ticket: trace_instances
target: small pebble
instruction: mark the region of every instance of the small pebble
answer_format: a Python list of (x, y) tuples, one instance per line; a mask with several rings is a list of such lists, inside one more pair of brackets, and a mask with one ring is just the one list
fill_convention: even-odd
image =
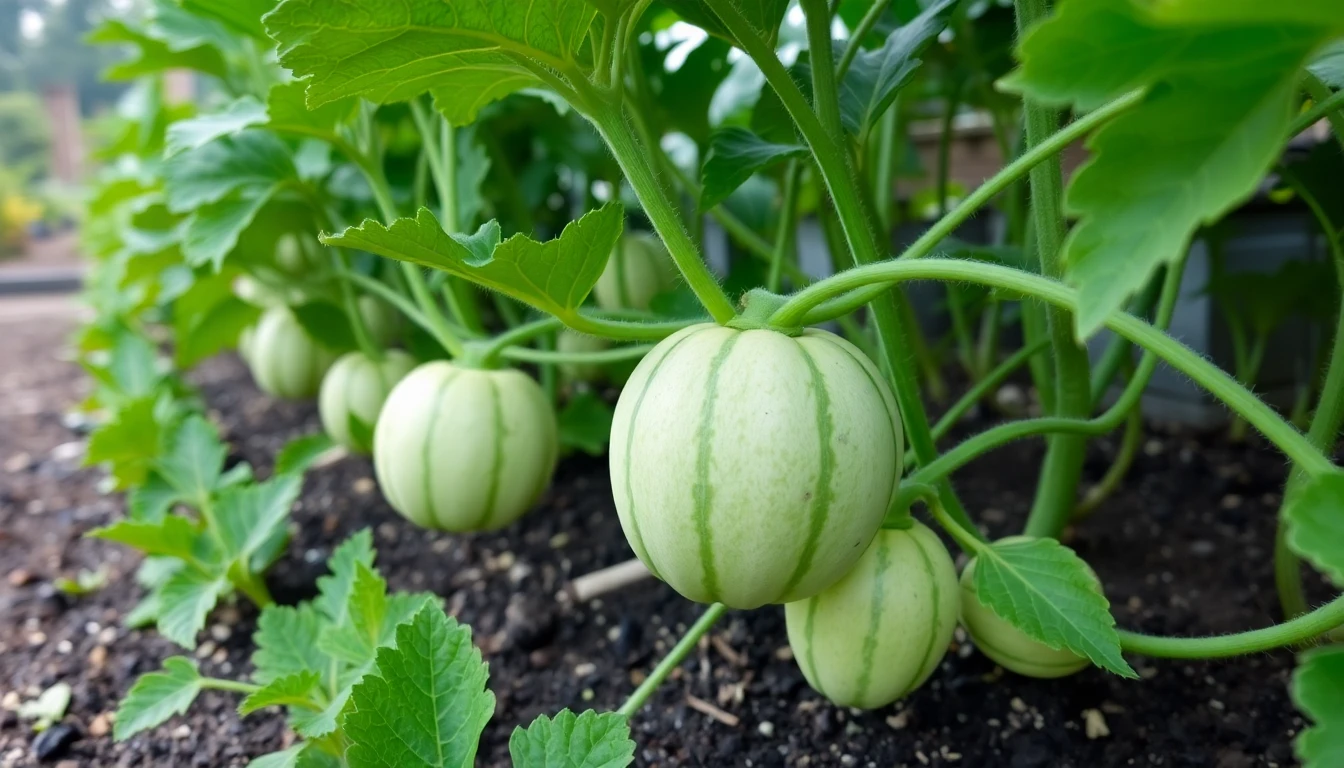
[(181, 724), (174, 729), (171, 733), (172, 737), (179, 740), (189, 738), (193, 732), (188, 724)]
[(227, 625), (217, 623), (212, 625), (209, 630), (211, 638), (220, 643), (227, 641), (231, 637), (232, 631)]
[(780, 661), (790, 661), (794, 659), (794, 653), (791, 646), (785, 645), (776, 649), (773, 656)]
[(70, 654), (73, 650), (73, 644), (68, 640), (62, 640), (57, 643), (56, 649), (59, 654), (66, 655)]
[(32, 573), (26, 569), (22, 568), (17, 568), (9, 572), (7, 579), (8, 583), (14, 587), (20, 587), (30, 583), (33, 579)]
[(374, 489), (375, 485), (373, 480), (368, 477), (361, 477), (354, 481), (352, 488), (356, 494), (363, 495), (369, 495)]
[(903, 730), (908, 726), (909, 716), (907, 712), (903, 711), (891, 716), (887, 717), (885, 723), (894, 730)]
[(763, 721), (758, 724), (758, 730), (761, 735), (768, 737), (772, 737), (775, 731), (775, 727), (772, 722), (767, 720), (768, 721)]
[(574, 676), (578, 678), (585, 678), (596, 673), (596, 664), (584, 662), (578, 665), (574, 669)]
[(559, 549), (564, 547), (568, 544), (570, 539), (569, 534), (565, 532), (560, 532), (551, 537), (549, 544), (552, 549)]
[(1102, 712), (1096, 709), (1086, 709), (1082, 712), (1084, 720), (1084, 729), (1086, 736), (1089, 740), (1094, 740), (1107, 737), (1111, 734), (1108, 725)]
[(35, 757), (42, 762), (58, 759), (68, 752), (70, 745), (79, 738), (79, 734), (72, 726), (62, 723), (57, 723), (38, 734), (33, 741), (32, 748)]
[(45, 643), (47, 640), (47, 635), (39, 630), (28, 635), (27, 640), (28, 644), (32, 646), (39, 646)]
[(100, 713), (93, 718), (88, 727), (89, 734), (94, 737), (102, 737), (107, 735), (111, 729), (111, 721), (108, 713)]
[(25, 452), (21, 452), (12, 456), (6, 461), (4, 466), (6, 471), (10, 473), (16, 473), (21, 472), (29, 468), (32, 464), (31, 456)]
[(196, 648), (195, 655), (198, 659), (205, 659), (211, 656), (214, 652), (217, 646), (212, 640), (207, 640), (203, 642)]
[(1220, 504), (1223, 509), (1230, 510), (1239, 508), (1242, 504), (1243, 500), (1241, 496), (1237, 494), (1227, 494), (1222, 499)]
[(104, 645), (109, 645), (116, 639), (117, 631), (115, 627), (110, 626), (104, 628), (98, 635), (98, 642)]

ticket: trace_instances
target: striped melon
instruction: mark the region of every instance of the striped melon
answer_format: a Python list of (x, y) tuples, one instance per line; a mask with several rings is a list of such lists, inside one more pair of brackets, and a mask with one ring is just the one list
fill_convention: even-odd
[(392, 507), (416, 524), (428, 528), (458, 532), (490, 530), (507, 526), (527, 511), (548, 485), (557, 460), (558, 444), (556, 417), (544, 392), (534, 380), (517, 370), (483, 370), (466, 368), (438, 360), (419, 366), (397, 384), (386, 400), (374, 431), (374, 469), (383, 492)]
[(625, 309), (647, 310), (654, 296), (675, 287), (678, 276), (675, 265), (662, 243), (652, 234), (637, 232), (627, 234), (619, 240), (609, 259), (605, 269), (593, 289), (594, 298), (601, 308), (611, 311)]
[(316, 395), (324, 375), (331, 366), (336, 356), (309, 337), (288, 307), (275, 307), (264, 312), (249, 343), (246, 356), (254, 379), (260, 389), (273, 396), (289, 399), (307, 398)]
[(357, 299), (357, 306), (365, 327), (373, 344), (380, 348), (387, 347), (394, 342), (401, 328), (401, 315), (386, 303), (376, 297), (365, 295)]
[(956, 626), (958, 601), (956, 570), (948, 551), (932, 531), (917, 522), (908, 530), (882, 530), (853, 569), (835, 584), (814, 597), (785, 605), (788, 638), (798, 665), (811, 686), (837, 705), (866, 709), (880, 708), (905, 696), (925, 682), (943, 658)]
[(682, 330), (660, 343), (642, 360), (622, 391), (613, 419), (610, 466), (614, 498), (624, 532), (634, 552), (654, 574), (691, 600), (748, 608), (809, 598), (834, 583), (852, 567), (877, 533), (899, 480), (903, 439), (895, 400), (876, 367), (856, 348), (833, 334), (812, 329), (795, 338), (769, 330), (742, 330), (704, 323)]
[(348, 353), (337, 360), (323, 380), (319, 394), (319, 412), (324, 429), (335, 442), (354, 452), (365, 454), (371, 450), (372, 431), (389, 392), (416, 364), (414, 358), (399, 350), (386, 351), (382, 360), (376, 361), (358, 351)]
[[(1079, 671), (1089, 665), (1089, 660), (1066, 649), (1054, 649), (1032, 638), (996, 614), (978, 600), (973, 581), (976, 560), (972, 559), (963, 571), (960, 582), (960, 605), (961, 621), (977, 648), (1000, 666), (1025, 676), (1044, 679), (1063, 677)], [(1005, 541), (1019, 540), (1027, 537), (1008, 537)]]

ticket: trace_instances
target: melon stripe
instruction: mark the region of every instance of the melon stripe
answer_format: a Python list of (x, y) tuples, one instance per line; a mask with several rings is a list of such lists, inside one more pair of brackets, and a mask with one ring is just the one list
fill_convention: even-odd
[(714, 561), (713, 534), (709, 519), (712, 510), (713, 490), (709, 480), (711, 464), (711, 448), (714, 435), (714, 420), (720, 375), (726, 360), (739, 339), (743, 337), (745, 333), (734, 333), (727, 338), (711, 362), (706, 388), (706, 397), (699, 428), (699, 443), (696, 460), (695, 479), (692, 490), (694, 503), (693, 518), (699, 545), (699, 551), (703, 572), (703, 585), (711, 601), (718, 602), (720, 597), (717, 569)]
[(866, 698), (871, 680), (884, 605), (886, 582), (885, 576), (891, 562), (889, 539), (880, 535), (875, 542), (877, 549), (876, 555), (877, 561), (875, 571), (871, 576), (872, 590), (870, 605), (869, 627), (863, 642), (860, 670), (857, 682), (856, 701), (863, 702)]
[(497, 499), (500, 477), (505, 460), (504, 447), (506, 432), (502, 411), (498, 384), (492, 376), (486, 379), (491, 397), (491, 416), (494, 441), (487, 493), (481, 516), (474, 526), (476, 530), (485, 529), (491, 520)]
[(437, 528), (444, 525), (439, 519), (435, 503), (432, 482), (434, 476), (431, 453), (439, 414), (444, 409), (443, 400), (451, 383), (457, 378), (458, 371), (452, 369), (440, 384), (432, 399), (429, 420), (421, 450), (423, 485), (425, 500), (430, 519)]
[(653, 575), (662, 580), (649, 552), (645, 546), (634, 507), (635, 503), (632, 483), (631, 454), (635, 436), (635, 428), (640, 410), (656, 376), (679, 345), (697, 333), (691, 331), (675, 342), (656, 362), (647, 377), (631, 412), (625, 446), (625, 475), (624, 482), (629, 509), (628, 516), (631, 527), (631, 543), (636, 555), (640, 557)]
[(834, 425), (830, 410), (830, 399), (825, 380), (813, 357), (803, 345), (799, 344), (798, 348), (811, 374), (811, 390), (815, 399), (818, 436), (820, 451), (818, 475), (812, 498), (812, 507), (809, 514), (809, 526), (808, 535), (795, 568), (781, 592), (786, 600), (810, 569), (819, 545), (820, 538), (826, 526), (833, 498), (832, 480), (835, 466), (834, 437)]
[(808, 598), (808, 611), (805, 626), (804, 634), (806, 646), (803, 657), (798, 658), (800, 662), (806, 660), (805, 676), (810, 676), (810, 679), (816, 681), (818, 687), (823, 686), (817, 671), (814, 652), (815, 642), (814, 643), (815, 620), (819, 602), (819, 597)]
[[(819, 337), (824, 338), (834, 346), (843, 351), (856, 361), (873, 387), (878, 398), (888, 416), (888, 424), (897, 458), (897, 470), (896, 485), (900, 482), (901, 465), (904, 442), (903, 436), (897, 433), (897, 425), (901, 423), (898, 404), (894, 402), (889, 406), (887, 395), (889, 389), (884, 387), (882, 382), (875, 378), (869, 367), (871, 363), (862, 358), (847, 346), (840, 343), (836, 340), (828, 337)], [(891, 411), (892, 406), (896, 408), (895, 412)]]
[(940, 657), (935, 646), (937, 640), (940, 623), (940, 613), (941, 595), (937, 579), (933, 572), (932, 562), (919, 535), (910, 536), (920, 557), (931, 593), (928, 603), (932, 610), (932, 615), (927, 623), (929, 631), (918, 674), (912, 684), (918, 682), (931, 673), (930, 664), (936, 665)]

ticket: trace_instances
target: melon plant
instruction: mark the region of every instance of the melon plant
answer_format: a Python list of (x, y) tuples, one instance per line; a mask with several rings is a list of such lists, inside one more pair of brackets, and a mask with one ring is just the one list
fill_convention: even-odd
[(360, 351), (347, 353), (337, 360), (323, 379), (319, 393), (319, 412), (324, 430), (338, 444), (358, 453), (368, 453), (372, 448), (373, 430), (386, 399), (395, 385), (416, 366), (416, 361), (408, 354), (399, 350), (388, 350), (377, 360)]
[[(973, 558), (966, 566), (960, 578), (959, 600), (961, 621), (977, 648), (1000, 666), (1022, 675), (1037, 678), (1058, 678), (1076, 673), (1091, 664), (1087, 658), (1066, 648), (1054, 648), (1030, 636), (996, 614), (979, 599), (974, 586), (974, 576), (977, 560)], [(1030, 541), (1028, 537), (1015, 536), (1005, 538), (1000, 542)], [(1099, 591), (1100, 582), (1089, 568), (1088, 572)]]
[(275, 307), (266, 311), (258, 322), (253, 336), (247, 346), (246, 358), (258, 387), (268, 394), (285, 399), (304, 399), (317, 394), (324, 376), (335, 360), (335, 355), (312, 339), (288, 307)]
[(915, 521), (908, 529), (882, 529), (850, 572), (823, 592), (805, 600), (788, 603), (785, 608), (787, 631), (795, 659), (811, 687), (838, 705), (863, 709), (883, 707), (907, 695), (926, 681), (945, 654), (956, 625), (958, 598), (956, 570), (946, 548), (930, 529)]
[(648, 233), (634, 232), (622, 236), (613, 250), (605, 268), (593, 289), (593, 295), (599, 307), (609, 310), (620, 310), (624, 309), (647, 310), (654, 297), (675, 287), (678, 276), (674, 265), (666, 249), (657, 238)]
[(743, 608), (806, 599), (830, 586), (854, 565), (878, 531), (900, 477), (903, 437), (895, 401), (878, 369), (854, 346), (828, 331), (808, 330), (796, 336), (765, 329), (742, 330), (700, 323), (670, 336), (643, 359), (621, 393), (612, 427), (610, 469), (616, 507), (630, 545), (649, 570), (689, 599)]
[[(556, 350), (563, 354), (598, 352), (608, 348), (610, 344), (602, 338), (565, 329), (559, 332), (556, 337)], [(604, 371), (603, 365), (596, 363), (565, 363), (558, 366), (559, 373), (566, 381), (573, 382), (577, 381), (592, 382), (602, 378)]]
[(379, 484), (391, 507), (421, 527), (456, 532), (492, 530), (507, 526), (526, 512), (549, 484), (559, 454), (555, 414), (544, 392), (532, 378), (516, 370), (482, 370), (437, 360), (418, 367), (397, 384), (387, 398), (374, 431), (374, 465)]

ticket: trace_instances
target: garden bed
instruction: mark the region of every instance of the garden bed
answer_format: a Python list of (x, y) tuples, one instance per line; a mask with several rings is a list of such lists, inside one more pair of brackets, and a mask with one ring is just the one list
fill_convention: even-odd
[[(1286, 694), (1293, 657), (1284, 651), (1221, 662), (1131, 660), (1143, 679), (1129, 682), (1092, 668), (1060, 681), (1037, 681), (1003, 673), (966, 646), (954, 648), (930, 682), (897, 706), (862, 714), (834, 707), (809, 689), (788, 653), (781, 607), (731, 614), (631, 723), (638, 765), (655, 766), (1117, 766), (1132, 765), (1265, 766), (1291, 763), (1291, 738), (1302, 725)], [(414, 529), (382, 502), (365, 459), (347, 459), (311, 472), (294, 515), (296, 540), (267, 578), (282, 602), (309, 596), (331, 546), (359, 528), (373, 528), (381, 571), (394, 589), (432, 590), (473, 630), (488, 662), (498, 706), (481, 745), (480, 765), (507, 766), (507, 739), (514, 726), (560, 707), (615, 709), (701, 610), (659, 583), (644, 583), (576, 607), (556, 599), (568, 579), (631, 557), (613, 509), (605, 461), (573, 456), (564, 462), (538, 508), (509, 529), (494, 534), (455, 536)], [(77, 434), (61, 417), (84, 393), (77, 366), (56, 357), (72, 325), (46, 321), (7, 325), (0, 337), (6, 406), (0, 412), (0, 573), (0, 694), (27, 699), (59, 680), (75, 690), (66, 720), (80, 735), (53, 760), (81, 766), (233, 766), (288, 744), (283, 721), (275, 712), (239, 720), (232, 695), (207, 691), (186, 715), (115, 746), (106, 730), (108, 715), (136, 678), (182, 650), (152, 633), (122, 629), (119, 619), (139, 600), (132, 555), (117, 545), (82, 539), (81, 533), (119, 518), (122, 501), (98, 493), (99, 471), (78, 468)], [(1285, 469), (1281, 456), (1254, 446), (1227, 446), (1220, 435), (1153, 432), (1122, 489), (1069, 542), (1101, 576), (1118, 622), (1127, 628), (1173, 635), (1227, 632), (1269, 624), (1276, 616), (1269, 547)], [(238, 458), (265, 469), (286, 439), (319, 429), (314, 407), (273, 402), (258, 392), (235, 357), (212, 360), (193, 374)], [(958, 475), (957, 486), (974, 517), (1000, 535), (1016, 529), (1034, 486), (1042, 448), (1037, 443), (997, 452)], [(207, 623), (201, 671), (228, 677), (247, 670), (255, 611), (247, 606), (218, 610)], [(7, 709), (0, 713), (0, 766), (34, 765), (29, 728)], [(102, 566), (110, 572), (108, 587), (82, 599), (52, 594), (51, 579)], [(1097, 475), (1113, 441), (1094, 443)]]

